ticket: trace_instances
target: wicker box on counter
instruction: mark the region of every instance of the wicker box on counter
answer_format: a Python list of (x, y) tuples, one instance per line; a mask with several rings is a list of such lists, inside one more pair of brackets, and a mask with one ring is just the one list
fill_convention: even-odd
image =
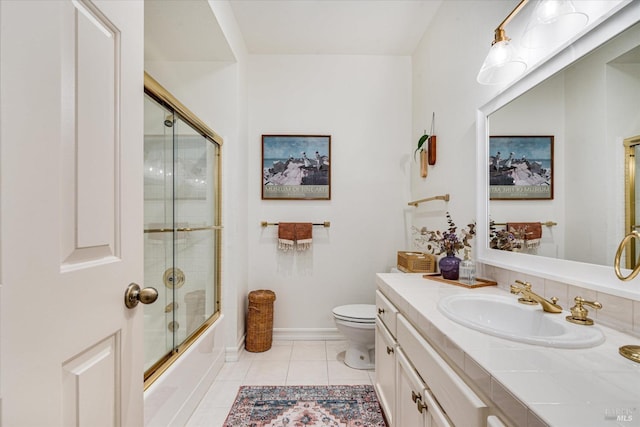
[(397, 254), (397, 268), (403, 272), (412, 273), (432, 273), (436, 271), (437, 259), (435, 255), (420, 252), (398, 251)]

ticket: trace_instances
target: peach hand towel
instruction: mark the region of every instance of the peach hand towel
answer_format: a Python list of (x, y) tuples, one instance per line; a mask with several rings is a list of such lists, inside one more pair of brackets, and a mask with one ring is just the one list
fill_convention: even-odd
[(284, 223), (280, 222), (278, 226), (278, 249), (282, 250), (286, 252), (295, 248), (299, 251), (304, 251), (310, 248), (312, 243), (312, 223)]
[(278, 226), (278, 249), (282, 250), (286, 252), (293, 249), (295, 244), (296, 236), (296, 223), (284, 223), (280, 222)]
[(304, 251), (310, 248), (312, 243), (312, 223), (296, 223), (295, 228), (296, 249), (299, 251)]

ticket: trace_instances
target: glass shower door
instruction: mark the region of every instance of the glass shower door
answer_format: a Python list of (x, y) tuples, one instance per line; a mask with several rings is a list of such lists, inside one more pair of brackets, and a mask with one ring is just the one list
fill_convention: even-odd
[(157, 377), (201, 331), (214, 322), (220, 311), (220, 185), (220, 148), (216, 141), (198, 131), (185, 119), (146, 94), (145, 99), (144, 177), (145, 269), (145, 286), (156, 287), (160, 296), (155, 304), (144, 306), (145, 332), (145, 380)]
[(167, 328), (168, 322), (172, 321), (174, 301), (173, 294), (164, 284), (164, 274), (173, 264), (174, 255), (173, 230), (173, 132), (174, 114), (149, 97), (145, 96), (144, 108), (145, 114), (144, 158), (144, 270), (145, 286), (151, 286), (157, 289), (159, 294), (156, 304), (144, 305), (144, 350), (144, 367), (146, 372), (163, 360), (175, 346), (173, 335)]
[(218, 172), (217, 168), (218, 146), (196, 132), (179, 119), (176, 124), (176, 132), (174, 150), (174, 217), (175, 223), (174, 256), (175, 280), (174, 297), (181, 305), (174, 313), (174, 330), (177, 343), (182, 342), (200, 329), (205, 323), (219, 308), (219, 299), (216, 293), (219, 241), (218, 212), (219, 208), (215, 190), (218, 186)]

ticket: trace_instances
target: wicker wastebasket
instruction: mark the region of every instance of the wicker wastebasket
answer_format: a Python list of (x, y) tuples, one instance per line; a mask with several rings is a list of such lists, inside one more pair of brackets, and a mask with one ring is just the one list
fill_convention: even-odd
[(276, 298), (275, 292), (268, 290), (258, 290), (249, 292), (248, 297), (249, 301), (247, 317), (247, 332), (245, 345), (245, 349), (250, 352), (261, 352), (269, 350), (272, 344), (273, 320), (273, 304)]

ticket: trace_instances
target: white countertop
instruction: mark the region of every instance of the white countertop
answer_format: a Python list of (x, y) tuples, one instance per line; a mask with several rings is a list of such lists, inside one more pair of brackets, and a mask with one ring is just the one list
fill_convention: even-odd
[[(640, 339), (600, 325), (586, 326), (601, 328), (606, 338), (603, 344), (588, 349), (559, 349), (514, 342), (470, 329), (447, 318), (437, 308), (439, 299), (448, 295), (464, 293), (516, 296), (494, 286), (469, 289), (423, 278), (421, 274), (379, 273), (376, 280), (378, 287), (416, 328), (452, 360), (496, 403), (520, 426), (541, 426), (540, 421), (554, 427), (573, 427), (640, 426), (640, 365), (619, 355), (618, 350), (621, 345), (640, 345)], [(549, 315), (554, 316), (568, 316), (568, 307), (563, 307), (567, 313)]]

